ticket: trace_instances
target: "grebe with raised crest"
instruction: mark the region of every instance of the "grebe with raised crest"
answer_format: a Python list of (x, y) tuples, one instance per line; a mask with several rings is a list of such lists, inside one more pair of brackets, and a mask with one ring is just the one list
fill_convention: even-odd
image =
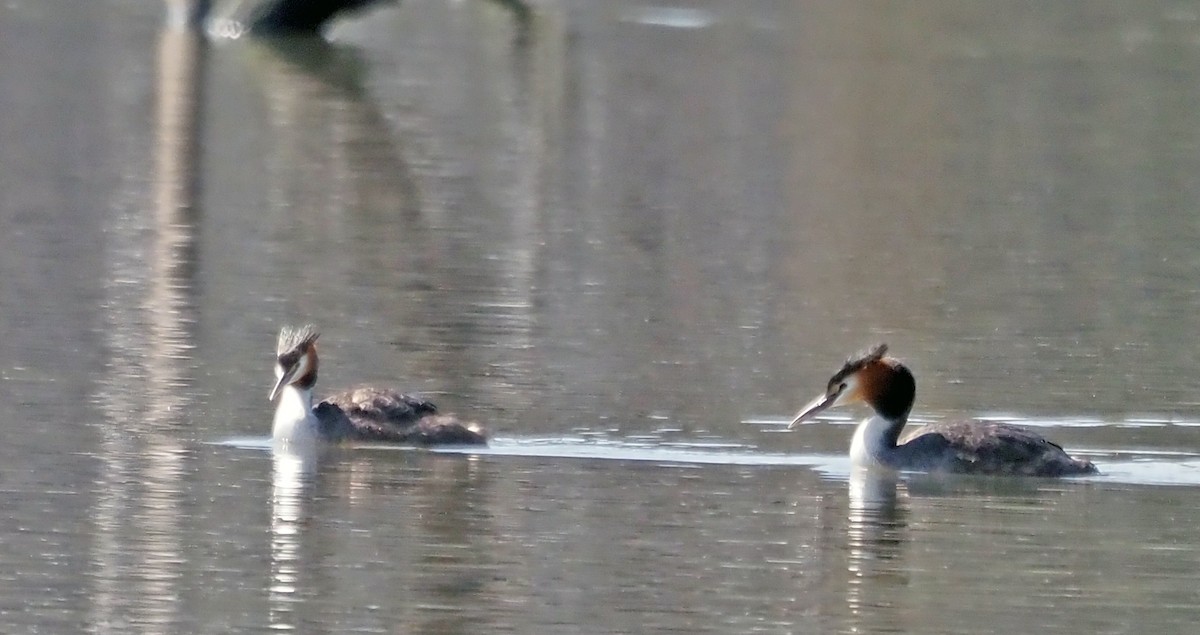
[(312, 392), (317, 379), (318, 361), (315, 342), (320, 335), (313, 325), (299, 327), (284, 326), (278, 335), (275, 373), (277, 380), (268, 397), (273, 403), (278, 399), (273, 421), (272, 436), (276, 442), (296, 444), (320, 441), (334, 443), (350, 441), (396, 443), (422, 446), (439, 445), (486, 445), (486, 435), (478, 424), (462, 422), (454, 416), (437, 414), (437, 406), (425, 399), (391, 390), (371, 387), (354, 388), (329, 397), (314, 406)]
[(829, 381), (824, 392), (799, 411), (789, 426), (789, 430), (829, 408), (860, 402), (866, 403), (875, 413), (857, 425), (851, 444), (850, 455), (855, 466), (880, 466), (898, 470), (1048, 477), (1097, 474), (1099, 470), (1088, 460), (1072, 458), (1058, 445), (1027, 429), (996, 422), (980, 421), (955, 421), (931, 423), (901, 435), (915, 400), (915, 380), (911, 372), (897, 359), (886, 356), (887, 344), (882, 344), (849, 359)]

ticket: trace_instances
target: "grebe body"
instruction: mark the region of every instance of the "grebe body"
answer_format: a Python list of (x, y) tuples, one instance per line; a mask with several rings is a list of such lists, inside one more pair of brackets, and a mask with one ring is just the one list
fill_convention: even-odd
[(319, 363), (315, 344), (319, 334), (314, 326), (284, 327), (279, 333), (275, 371), (277, 381), (270, 393), (270, 399), (277, 402), (271, 435), (275, 441), (294, 444), (321, 442), (337, 443), (350, 441), (395, 443), (411, 445), (486, 445), (486, 436), (478, 424), (463, 422), (451, 415), (440, 415), (433, 403), (425, 399), (391, 390), (371, 387), (359, 387), (330, 396), (314, 406), (312, 392), (316, 382)]
[(857, 426), (850, 447), (851, 463), (861, 466), (933, 472), (1034, 476), (1070, 476), (1099, 473), (1090, 461), (1071, 457), (1058, 445), (1027, 429), (990, 421), (955, 421), (932, 423), (902, 434), (915, 398), (915, 378), (899, 360), (885, 356), (888, 347), (883, 344), (852, 358), (828, 382), (825, 392), (804, 407), (794, 418), (789, 429), (827, 409), (864, 401), (874, 412)]

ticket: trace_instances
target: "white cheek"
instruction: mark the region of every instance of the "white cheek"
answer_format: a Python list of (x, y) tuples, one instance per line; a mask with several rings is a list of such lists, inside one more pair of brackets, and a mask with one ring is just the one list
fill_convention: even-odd
[(834, 405), (835, 406), (843, 405), (856, 400), (859, 387), (857, 375), (852, 375), (845, 380), (846, 388), (841, 391)]
[(281, 365), (277, 364), (274, 369), (274, 373), (276, 378), (277, 379), (281, 378), (284, 374), (284, 370)]

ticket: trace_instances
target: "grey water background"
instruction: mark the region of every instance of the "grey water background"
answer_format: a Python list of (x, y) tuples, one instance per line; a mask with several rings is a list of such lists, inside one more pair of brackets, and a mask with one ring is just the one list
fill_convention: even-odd
[[(1196, 382), (1200, 265), (1200, 11), (1190, 3), (786, 2), (537, 2), (527, 17), (492, 2), (412, 1), (340, 22), (323, 41), (200, 40), (162, 30), (162, 3), (127, 0), (17, 2), (0, 5), (0, 300), (0, 629), (5, 632), (824, 633), (1193, 633), (1200, 614), (1200, 406)], [(918, 376), (917, 420), (986, 415), (1030, 425), (1101, 465), (1103, 476), (1069, 482), (857, 477), (844, 459), (856, 410), (786, 434), (781, 425), (852, 351), (885, 340)], [(374, 381), (423, 392), (492, 428), (493, 446), (478, 455), (371, 449), (333, 451), (312, 461), (268, 451), (273, 334), (283, 321), (313, 321), (323, 328), (321, 389)]]

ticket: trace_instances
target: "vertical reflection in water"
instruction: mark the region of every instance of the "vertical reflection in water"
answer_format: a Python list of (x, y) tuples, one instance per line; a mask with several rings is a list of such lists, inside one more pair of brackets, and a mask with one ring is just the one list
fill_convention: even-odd
[(173, 30), (196, 29), (202, 25), (212, 8), (213, 0), (166, 0), (166, 27)]
[[(323, 324), (363, 322), (403, 326), (401, 341), (413, 344), (407, 355), (412, 370), (406, 376), (490, 378), (470, 386), (438, 385), (449, 392), (474, 395), (479, 403), (500, 404), (511, 410), (528, 410), (530, 391), (517, 383), (541, 376), (533, 346), (535, 289), (545, 241), (546, 210), (557, 207), (555, 190), (558, 140), (554, 128), (565, 79), (560, 57), (566, 40), (563, 16), (548, 11), (536, 17), (514, 6), (515, 42), (502, 52), (488, 36), (464, 48), (442, 37), (448, 58), (463, 57), (467, 81), (452, 77), (431, 82), (432, 100), (465, 109), (445, 138), (486, 139), (499, 135), (506, 152), (497, 160), (469, 162), (454, 168), (471, 174), (472, 185), (430, 173), (430, 156), (452, 152), (407, 150), (406, 134), (427, 134), (436, 124), (424, 119), (409, 121), (405, 112), (382, 111), (368, 83), (371, 62), (360, 49), (319, 39), (273, 39), (248, 43), (270, 111), (271, 151), (265, 164), (270, 206), (268, 218), (289, 246), (279, 263), (285, 280), (306, 271), (305, 284), (281, 283), (280, 289), (322, 289), (320, 296), (295, 293), (280, 299), (298, 305), (289, 310)], [(482, 222), (495, 224), (485, 251), (457, 228)], [(442, 338), (441, 333), (420, 333), (420, 329), (458, 329), (454, 340), (483, 346), (429, 347), (424, 343)], [(493, 35), (490, 7), (452, 9), (488, 17), (481, 33)], [(361, 306), (365, 296), (374, 306), (347, 316), (343, 307)], [(494, 188), (503, 193), (497, 200), (483, 194)], [(512, 69), (498, 68), (500, 60), (511, 60)], [(480, 348), (504, 351), (485, 357)], [(362, 294), (363, 287), (387, 293)], [(330, 246), (355, 244), (353, 251)]]
[(297, 626), (293, 608), (297, 601), (298, 575), (307, 499), (319, 457), (315, 447), (275, 447), (273, 454), (273, 476), (271, 532), (271, 575), (269, 593), (269, 619), (273, 630), (295, 630)]
[(163, 33), (160, 50), (158, 141), (156, 156), (155, 210), (149, 294), (146, 305), (151, 336), (147, 342), (146, 360), (153, 397), (151, 419), (178, 417), (188, 398), (182, 387), (190, 386), (182, 361), (191, 359), (193, 333), (190, 298), (195, 258), (195, 212), (199, 185), (197, 136), (200, 126), (201, 87), (203, 83), (204, 39), (193, 33), (176, 31)]
[[(887, 605), (888, 587), (904, 582), (899, 561), (907, 534), (906, 513), (898, 504), (898, 477), (893, 473), (879, 473), (856, 467), (851, 472), (849, 491), (848, 544), (848, 583), (846, 593), (846, 603), (853, 632), (877, 632), (876, 625), (862, 624), (863, 619), (892, 615), (887, 611), (880, 611), (880, 607)], [(885, 630), (894, 629), (896, 625), (883, 625)]]
[[(451, 144), (465, 144), (471, 153), (456, 160), (452, 169), (470, 174), (470, 184), (439, 176), (428, 181), (432, 185), (421, 205), (425, 226), (438, 229), (473, 224), (485, 219), (491, 229), (486, 250), (441, 231), (431, 235), (441, 252), (483, 274), (472, 281), (469, 294), (432, 294), (421, 303), (434, 315), (464, 315), (454, 325), (457, 340), (482, 344), (439, 351), (419, 364), (439, 376), (464, 376), (462, 369), (487, 364), (466, 374), (471, 377), (487, 376), (487, 381), (450, 389), (475, 395), (477, 401), (513, 411), (527, 411), (535, 406), (528, 385), (545, 375), (533, 340), (538, 327), (535, 291), (542, 287), (549, 233), (558, 231), (556, 216), (562, 208), (562, 112), (567, 80), (563, 58), (568, 39), (565, 14), (556, 4), (541, 4), (533, 10), (523, 2), (498, 1), (506, 12), (504, 29), (495, 19), (495, 7), (479, 2), (450, 8), (457, 28), (471, 28), (470, 46), (448, 38), (430, 48), (461, 71), (456, 78), (431, 80), (429, 102), (444, 105), (454, 127), (441, 134)], [(463, 288), (464, 278), (460, 269), (444, 266), (430, 267), (437, 288)], [(494, 139), (500, 151), (475, 157), (478, 139)], [(410, 121), (405, 126), (416, 130), (438, 126), (435, 121)], [(480, 347), (495, 348), (495, 355), (481, 356)]]
[[(561, 203), (550, 199), (555, 192), (544, 184), (554, 182), (553, 166), (557, 165), (555, 131), (550, 124), (558, 117), (565, 79), (561, 55), (564, 42), (561, 15), (547, 7), (535, 15), (521, 3), (501, 1), (511, 12), (515, 35), (512, 45), (513, 73), (488, 73), (483, 79), (492, 94), (499, 95), (498, 104), (490, 104), (504, 115), (496, 119), (506, 139), (507, 155), (499, 165), (486, 168), (485, 178), (507, 183), (502, 200), (507, 223), (503, 240), (507, 253), (497, 264), (495, 277), (489, 286), (495, 290), (496, 300), (487, 309), (496, 313), (492, 320), (501, 321), (509, 327), (501, 330), (487, 329), (489, 336), (500, 339), (509, 353), (506, 359), (494, 362), (516, 371), (510, 374), (520, 381), (535, 376), (527, 352), (534, 350), (534, 291), (538, 286), (538, 268), (546, 243), (546, 213)], [(490, 389), (491, 393), (479, 395), (490, 403), (508, 403), (512, 409), (528, 409), (530, 403), (522, 387), (507, 383), (489, 382), (480, 388)]]
[[(109, 272), (104, 305), (105, 333), (110, 363), (97, 400), (106, 416), (101, 449), (103, 466), (94, 518), (96, 525), (95, 566), (97, 570), (92, 626), (96, 632), (162, 631), (165, 625), (179, 622), (179, 579), (181, 575), (181, 482), (188, 469), (185, 464), (186, 448), (170, 433), (190, 404), (183, 387), (189, 384), (186, 360), (190, 360), (189, 297), (191, 282), (193, 212), (196, 189), (195, 169), (204, 40), (191, 32), (166, 30), (160, 39), (153, 217), (122, 209), (107, 229), (111, 237), (107, 257)], [(138, 208), (137, 202), (125, 201), (129, 208)]]

